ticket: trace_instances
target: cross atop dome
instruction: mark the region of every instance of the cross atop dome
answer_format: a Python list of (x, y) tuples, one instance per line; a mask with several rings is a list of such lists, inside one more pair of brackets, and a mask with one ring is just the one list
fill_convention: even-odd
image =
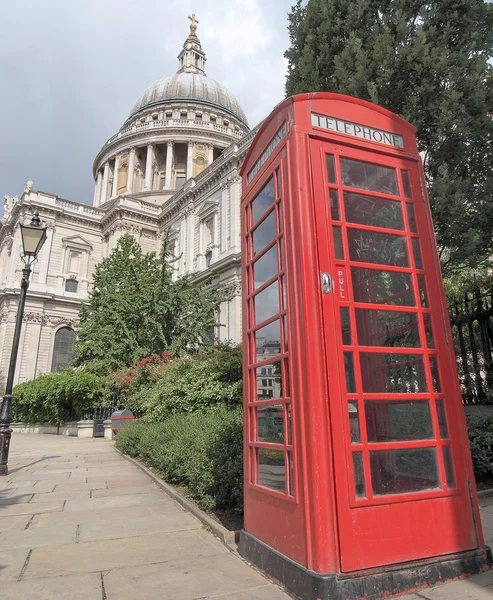
[(192, 14), (192, 15), (188, 17), (191, 21), (190, 28), (190, 34), (191, 36), (195, 36), (196, 34), (196, 24), (200, 22), (196, 19), (196, 18), (195, 14)]
[(204, 51), (202, 49), (200, 41), (196, 35), (197, 23), (200, 23), (196, 18), (195, 14), (188, 17), (191, 21), (189, 35), (186, 39), (182, 50), (178, 56), (179, 64), (178, 72), (184, 72), (205, 74), (205, 63), (206, 59)]

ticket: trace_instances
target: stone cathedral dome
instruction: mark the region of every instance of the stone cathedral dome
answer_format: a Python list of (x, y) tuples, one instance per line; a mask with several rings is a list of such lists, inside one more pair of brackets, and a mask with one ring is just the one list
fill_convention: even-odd
[(95, 185), (94, 206), (100, 206), (121, 195), (131, 195), (149, 202), (162, 205), (166, 200), (182, 188), (187, 180), (198, 175), (218, 158), (226, 148), (242, 139), (249, 129), (245, 114), (235, 97), (222, 85), (205, 74), (206, 57), (196, 33), (198, 20), (192, 15), (189, 33), (178, 56), (178, 70), (174, 75), (158, 79), (143, 92), (133, 107), (129, 116), (117, 133), (108, 140), (96, 156), (93, 167)]
[(197, 103), (216, 107), (239, 118), (244, 124), (248, 125), (246, 116), (238, 101), (223, 85), (203, 73), (186, 71), (182, 70), (169, 77), (164, 77), (151, 84), (141, 95), (131, 110), (130, 118), (141, 110), (166, 102), (179, 101), (190, 101)]

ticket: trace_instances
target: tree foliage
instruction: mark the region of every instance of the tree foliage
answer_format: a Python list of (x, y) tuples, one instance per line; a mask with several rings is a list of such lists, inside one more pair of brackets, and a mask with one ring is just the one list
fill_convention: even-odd
[(436, 0), (429, 2), (414, 0), (309, 0), (307, 4), (297, 0), (289, 16), (290, 46), (285, 54), (288, 61), (287, 94), (315, 91), (334, 91), (365, 99), (385, 107), (412, 123), (417, 129), (418, 147), (422, 153), (442, 265), (447, 274), (465, 265), (477, 266), (491, 256), (493, 232), (493, 158), (492, 133), (493, 91), (492, 68), (488, 61), (493, 56), (493, 5), (479, 0)]
[(194, 352), (209, 345), (207, 332), (216, 324), (214, 316), (216, 305), (211, 292), (196, 284), (187, 276), (173, 282), (171, 265), (166, 254), (166, 244), (160, 257), (152, 253), (145, 255), (132, 236), (126, 235), (121, 238), (109, 257), (96, 266), (89, 303), (82, 307), (74, 352), (74, 365), (88, 364), (93, 370), (105, 373), (122, 366), (135, 363), (143, 357), (161, 353), (165, 349), (176, 355)]

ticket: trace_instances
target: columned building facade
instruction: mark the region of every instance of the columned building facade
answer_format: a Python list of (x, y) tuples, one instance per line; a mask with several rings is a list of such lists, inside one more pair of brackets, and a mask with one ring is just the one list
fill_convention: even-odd
[(95, 266), (112, 251), (121, 236), (129, 232), (140, 244), (144, 252), (159, 252), (165, 237), (171, 240), (177, 277), (192, 273), (198, 279), (211, 278), (221, 300), (216, 338), (241, 342), (240, 204), (241, 190), (240, 168), (255, 132), (250, 130), (245, 115), (238, 102), (226, 88), (205, 74), (205, 58), (193, 19), (190, 32), (178, 57), (178, 71), (151, 84), (138, 99), (121, 129), (104, 144), (93, 163), (94, 191), (92, 206), (33, 189), (33, 182), (28, 180), (21, 196), (5, 196), (4, 217), (0, 229), (0, 388), (6, 381), (22, 274), (20, 224), (29, 220), (36, 209), (48, 229), (48, 237), (34, 269), (28, 294), (15, 381), (21, 382), (58, 369), (69, 363), (80, 307), (88, 299)]

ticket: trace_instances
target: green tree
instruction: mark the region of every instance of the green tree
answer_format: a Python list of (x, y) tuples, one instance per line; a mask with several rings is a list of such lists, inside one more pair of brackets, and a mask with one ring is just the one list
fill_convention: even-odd
[(385, 107), (417, 126), (418, 147), (422, 153), (442, 266), (447, 275), (463, 266), (480, 266), (491, 256), (493, 233), (493, 165), (492, 124), (493, 98), (492, 68), (488, 61), (493, 56), (493, 5), (479, 0), (437, 0), (429, 2), (414, 0), (309, 0), (307, 4), (297, 0), (289, 16), (290, 46), (285, 54), (288, 61), (287, 94), (315, 91), (334, 91), (365, 99)]
[(166, 243), (160, 258), (151, 253), (143, 254), (139, 245), (132, 236), (126, 235), (121, 238), (109, 257), (96, 266), (89, 302), (82, 307), (74, 352), (74, 365), (90, 364), (95, 371), (106, 372), (127, 364), (133, 364), (143, 357), (167, 350), (174, 355), (194, 352), (209, 345), (207, 332), (216, 324), (214, 316), (216, 305), (211, 292), (196, 284), (188, 276), (172, 281), (172, 268), (166, 250)]

